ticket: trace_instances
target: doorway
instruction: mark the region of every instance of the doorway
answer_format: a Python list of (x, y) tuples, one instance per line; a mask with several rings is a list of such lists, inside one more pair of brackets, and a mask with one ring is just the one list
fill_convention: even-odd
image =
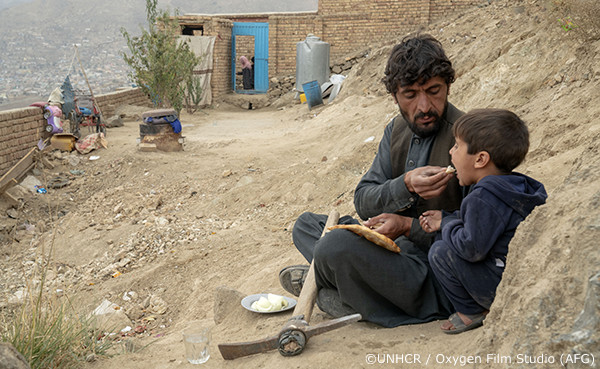
[[(266, 93), (269, 87), (268, 74), (268, 23), (250, 22), (234, 22), (232, 32), (232, 49), (231, 53), (232, 57), (231, 63), (232, 67), (231, 75), (233, 90), (237, 93), (249, 94)], [(249, 61), (254, 57), (253, 69), (254, 85), (254, 89), (244, 89), (240, 79), (236, 78), (242, 69), (239, 60), (240, 56), (245, 56)]]

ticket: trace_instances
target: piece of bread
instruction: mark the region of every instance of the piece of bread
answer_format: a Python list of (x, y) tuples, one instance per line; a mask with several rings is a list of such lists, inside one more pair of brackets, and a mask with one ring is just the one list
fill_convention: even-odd
[(336, 229), (346, 229), (355, 233), (363, 237), (371, 242), (388, 250), (397, 253), (401, 252), (400, 248), (391, 239), (386, 236), (379, 233), (365, 226), (357, 224), (348, 224), (344, 225), (336, 225), (328, 228), (329, 230)]
[(455, 173), (456, 171), (456, 169), (450, 165), (446, 168), (445, 172), (446, 170), (446, 173), (450, 174), (451, 173)]

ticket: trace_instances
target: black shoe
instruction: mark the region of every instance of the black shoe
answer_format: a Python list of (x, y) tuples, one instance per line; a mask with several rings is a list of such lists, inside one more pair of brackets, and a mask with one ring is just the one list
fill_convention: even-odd
[(354, 314), (357, 312), (342, 301), (337, 290), (333, 289), (322, 288), (318, 292), (316, 300), (317, 305), (320, 309), (334, 318), (338, 318)]
[(299, 296), (310, 267), (307, 265), (292, 265), (294, 266), (289, 266), (281, 270), (279, 274), (279, 278), (281, 286), (288, 292), (293, 295), (297, 297)]

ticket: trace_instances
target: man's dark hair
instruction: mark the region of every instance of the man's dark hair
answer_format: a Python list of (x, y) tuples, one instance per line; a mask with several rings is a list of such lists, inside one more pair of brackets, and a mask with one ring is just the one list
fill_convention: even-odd
[(529, 133), (525, 122), (512, 112), (504, 109), (479, 109), (473, 110), (459, 118), (452, 127), (454, 136), (465, 142), (468, 147), (467, 153), (472, 155), (478, 152), (485, 151), (489, 153), (490, 159), (501, 172), (508, 174), (523, 161), (529, 149)]
[(408, 36), (404, 38), (402, 42), (394, 47), (390, 55), (385, 71), (385, 76), (382, 80), (385, 85), (388, 92), (394, 95), (398, 90), (399, 86), (402, 87), (412, 85), (417, 82), (421, 84), (425, 83), (430, 79), (438, 76), (445, 80), (448, 85), (454, 82), (455, 78), (455, 72), (450, 61), (447, 57), (440, 42), (432, 36), (427, 34), (421, 34), (412, 37)]

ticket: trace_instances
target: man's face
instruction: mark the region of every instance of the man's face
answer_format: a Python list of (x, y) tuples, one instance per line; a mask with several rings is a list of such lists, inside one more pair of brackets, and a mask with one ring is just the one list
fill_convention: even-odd
[(398, 91), (394, 94), (394, 98), (399, 107), (402, 115), (409, 124), (414, 133), (421, 137), (428, 137), (437, 133), (443, 115), (447, 106), (447, 97), (449, 93), (449, 86), (441, 77), (437, 76), (430, 79), (422, 85), (418, 83), (408, 86), (399, 86)]

